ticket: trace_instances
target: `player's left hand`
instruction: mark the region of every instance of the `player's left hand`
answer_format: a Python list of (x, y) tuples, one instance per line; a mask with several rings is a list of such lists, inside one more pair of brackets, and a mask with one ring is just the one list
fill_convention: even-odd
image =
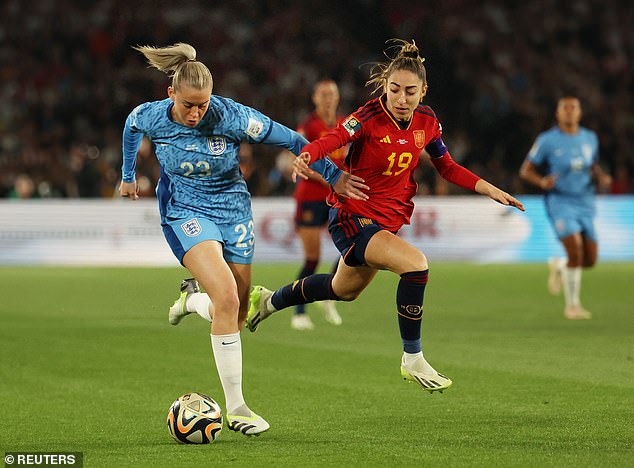
[(504, 205), (511, 206), (515, 207), (522, 211), (525, 211), (524, 205), (518, 200), (514, 197), (507, 193), (503, 191), (498, 189), (499, 194), (496, 194), (496, 196), (491, 196), (492, 199)]
[(512, 206), (522, 211), (526, 211), (522, 203), (514, 197), (493, 185), (483, 179), (479, 179), (475, 186), (476, 192), (486, 195), (493, 200), (501, 204), (508, 206)]

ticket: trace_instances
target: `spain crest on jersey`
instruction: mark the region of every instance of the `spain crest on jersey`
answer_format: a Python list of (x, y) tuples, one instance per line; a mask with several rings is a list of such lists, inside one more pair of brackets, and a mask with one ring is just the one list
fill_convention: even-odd
[(425, 131), (423, 130), (414, 130), (413, 133), (414, 137), (414, 141), (417, 148), (422, 148), (424, 147), (425, 139)]
[(202, 229), (196, 217), (180, 225), (185, 234), (189, 237), (195, 237), (199, 235), (202, 231)]
[(208, 137), (208, 146), (211, 153), (215, 155), (219, 155), (225, 152), (226, 148), (227, 148), (226, 141), (224, 137)]

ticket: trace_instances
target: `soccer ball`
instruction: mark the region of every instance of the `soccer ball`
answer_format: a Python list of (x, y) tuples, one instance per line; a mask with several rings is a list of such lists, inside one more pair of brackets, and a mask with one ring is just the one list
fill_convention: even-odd
[(177, 442), (187, 444), (191, 443), (196, 444), (207, 444), (215, 441), (220, 434), (223, 424), (223, 418), (220, 405), (210, 397), (200, 393), (192, 392), (183, 395), (173, 402), (169, 410), (167, 418), (167, 423), (168, 429), (171, 435)]

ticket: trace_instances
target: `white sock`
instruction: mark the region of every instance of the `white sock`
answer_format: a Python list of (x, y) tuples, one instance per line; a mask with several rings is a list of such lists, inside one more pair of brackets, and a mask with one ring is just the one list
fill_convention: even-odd
[(578, 306), (580, 303), (581, 271), (581, 267), (567, 267), (563, 269), (563, 285), (565, 302), (567, 306)]
[(416, 370), (424, 372), (428, 374), (432, 374), (437, 371), (433, 368), (424, 358), (422, 351), (417, 353), (403, 353), (403, 364), (409, 367), (415, 367)]
[(580, 299), (581, 279), (582, 267), (569, 268), (568, 275), (571, 280), (571, 286), (572, 300), (574, 305), (580, 305)]
[(229, 414), (235, 414), (234, 411), (242, 406), (246, 407), (242, 392), (242, 358), (240, 333), (223, 335), (211, 335), (212, 348), (216, 365), (225, 396), (226, 407)]
[(209, 308), (211, 304), (211, 300), (207, 293), (199, 293), (201, 292), (188, 295), (185, 306), (187, 312), (195, 312), (207, 321), (212, 322), (210, 315)]
[(410, 353), (404, 352), (403, 355), (403, 362), (405, 365), (409, 365), (415, 361), (424, 357), (422, 351), (421, 352), (415, 353)]

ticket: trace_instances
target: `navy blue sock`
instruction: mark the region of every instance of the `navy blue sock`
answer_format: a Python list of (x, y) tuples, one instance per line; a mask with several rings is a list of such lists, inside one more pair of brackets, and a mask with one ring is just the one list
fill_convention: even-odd
[[(318, 263), (318, 259), (317, 261), (313, 260), (305, 260), (305, 262), (297, 278), (297, 279), (301, 279), (309, 276), (313, 274), (316, 270)], [(295, 309), (295, 315), (305, 314), (305, 304), (298, 304)]]
[(299, 280), (298, 280), (277, 290), (273, 295), (271, 299), (272, 305), (278, 310), (295, 305), (302, 304), (311, 303), (315, 301), (320, 301), (328, 299), (333, 300), (339, 300), (332, 290), (332, 281), (333, 275), (329, 274), (315, 274)]
[(396, 297), (399, 327), (403, 345), (404, 351), (408, 353), (416, 353), (422, 351), (421, 338), (421, 322), (423, 311), (423, 302), (425, 289), (428, 279), (428, 270), (422, 271), (415, 271), (402, 274), (398, 285)]

